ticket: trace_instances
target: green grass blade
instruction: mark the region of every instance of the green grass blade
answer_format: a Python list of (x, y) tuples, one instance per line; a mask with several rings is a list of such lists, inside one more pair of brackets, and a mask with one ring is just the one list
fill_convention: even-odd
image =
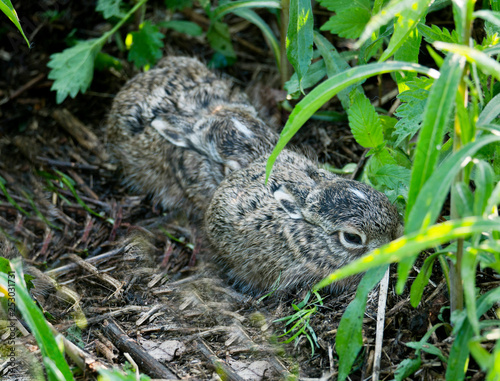
[[(448, 365), (445, 376), (448, 381), (460, 381), (464, 380), (469, 356), (469, 349), (468, 344), (473, 338), (473, 331), (471, 326), (467, 320), (461, 325), (461, 326), (457, 333), (449, 354)], [(477, 302), (477, 317), (478, 319), (500, 299), (500, 287), (497, 287), (488, 292), (480, 297)]]
[(500, 45), (496, 45), (496, 46), (491, 47), (484, 50), (483, 53), (489, 56), (494, 55), (500, 54)]
[[(411, 2), (411, 6), (409, 6), (395, 16), (398, 16), (395, 20), (394, 32), (391, 38), (388, 46), (381, 56), (378, 62), (383, 62), (393, 55), (407, 40), (414, 32), (419, 22), (426, 14), (432, 0), (419, 0)], [(418, 52), (418, 46), (416, 50)]]
[(479, 127), (487, 125), (500, 115), (500, 94), (498, 94), (491, 99), (480, 114), (476, 122), (476, 126)]
[(212, 16), (212, 20), (217, 20), (229, 13), (240, 9), (249, 8), (271, 8), (280, 9), (281, 5), (280, 1), (276, 0), (244, 0), (240, 1), (234, 1), (230, 2), (220, 5), (213, 10)]
[[(64, 380), (73, 380), (73, 375), (63, 355), (60, 350), (52, 333), (42, 313), (31, 298), (27, 290), (21, 270), (22, 266), (20, 262), (13, 262), (15, 273), (15, 279), (7, 276), (8, 275), (0, 272), (0, 285), (2, 292), (8, 295), (8, 291), (15, 290), (15, 303), (24, 319), (28, 325), (40, 348), (45, 363), (48, 358), (54, 365), (57, 370), (57, 374), (62, 375)], [(46, 368), (49, 380), (59, 380), (51, 367)]]
[(19, 211), (23, 214), (28, 217), (30, 216), (30, 213), (29, 213), (22, 208), (10, 195), (5, 187), (6, 181), (3, 177), (0, 176), (0, 188), (7, 199), (7, 201)]
[(30, 43), (27, 38), (19, 22), (19, 19), (15, 10), (10, 0), (0, 0), (0, 9), (11, 21), (17, 28), (24, 38), (29, 48), (31, 48)]
[(290, 0), (290, 6), (289, 21), (286, 39), (286, 53), (289, 61), (297, 74), (300, 88), (302, 92), (303, 90), (301, 82), (311, 63), (313, 52), (313, 26), (314, 26), (311, 0)]
[(461, 271), (461, 276), (463, 284), (463, 291), (467, 314), (469, 323), (473, 331), (476, 336), (480, 334), (479, 323), (479, 319), (477, 318), (476, 305), (477, 294), (476, 289), (476, 270), (478, 262), (477, 253), (478, 255), (478, 250), (469, 248), (463, 252)]
[(386, 62), (382, 63), (374, 63), (352, 68), (336, 75), (328, 79), (316, 87), (297, 104), (291, 114), (280, 136), (280, 138), (269, 159), (266, 166), (266, 182), (270, 174), (272, 167), (278, 155), (289, 141), (305, 122), (324, 104), (340, 91), (360, 81), (375, 75), (398, 71), (404, 71), (415, 72), (427, 75), (434, 78), (438, 78), (440, 73), (435, 70), (421, 65), (402, 62)]
[[(432, 174), (418, 194), (415, 204), (420, 207), (413, 208), (409, 217), (407, 215), (407, 221), (405, 229), (409, 232), (414, 232), (427, 227), (436, 221), (456, 175), (470, 160), (471, 156), (475, 154), (479, 149), (489, 144), (500, 141), (500, 136), (487, 136), (470, 143), (446, 159), (436, 171)], [(401, 261), (398, 265), (398, 279), (396, 289), (398, 293), (402, 291), (410, 270), (416, 257), (410, 257)]]
[(443, 142), (444, 133), (451, 113), (454, 107), (458, 85), (461, 78), (465, 63), (459, 56), (453, 55), (447, 57), (440, 70), (441, 75), (431, 88), (424, 112), (423, 121), (419, 138), (417, 145), (410, 183), (406, 212), (406, 219), (405, 232), (412, 232), (412, 225), (408, 226), (408, 219), (420, 191), (422, 187), (434, 171), (436, 166), (440, 151), (439, 147)]
[(479, 10), (475, 12), (473, 12), (473, 17), (478, 17), (484, 20), (488, 21), (498, 27), (500, 27), (500, 12), (496, 11), (486, 10)]
[(416, 308), (420, 302), (422, 297), (423, 293), (425, 287), (428, 283), (431, 275), (434, 262), (437, 256), (443, 253), (436, 253), (432, 255), (425, 259), (423, 266), (421, 268), (419, 273), (413, 282), (411, 287), (410, 296), (410, 302), (412, 307)]
[[(329, 78), (350, 68), (350, 67), (346, 60), (341, 56), (333, 45), (323, 36), (319, 32), (314, 32), (314, 42), (324, 60), (327, 74)], [(350, 104), (349, 94), (352, 88), (353, 87), (348, 87), (337, 94), (338, 97), (345, 111), (349, 108)], [(360, 92), (364, 94), (364, 92), (360, 85), (356, 86)]]
[(489, 57), (489, 55), (476, 49), (472, 48), (462, 45), (447, 43), (436, 41), (433, 45), (438, 49), (447, 51), (458, 54), (466, 58), (468, 62), (476, 64), (485, 74), (493, 76), (496, 79), (500, 81), (500, 64), (495, 60)]
[(60, 181), (68, 188), (79, 205), (83, 207), (86, 211), (95, 216), (101, 219), (104, 219), (104, 217), (96, 212), (87, 205), (79, 196), (74, 186), (74, 181), (70, 177), (63, 173), (59, 171), (55, 171), (60, 177)]
[(62, 228), (52, 223), (41, 213), (32, 197), (26, 192), (25, 191), (21, 191), (23, 195), (28, 201), (29, 202), (31, 207), (34, 211), (37, 216), (47, 225), (53, 228), (58, 230), (62, 230)]
[(362, 337), (362, 325), (368, 294), (378, 283), (382, 278), (387, 270), (388, 266), (379, 266), (381, 267), (371, 269), (366, 273), (358, 286), (355, 299), (349, 305), (343, 315), (339, 325), (336, 340), (336, 348), (339, 358), (338, 380), (342, 381), (346, 379), (350, 371), (359, 351), (362, 347), (363, 342)]
[[(355, 48), (359, 49), (364, 42), (371, 38), (372, 34), (377, 31), (381, 27), (385, 25), (395, 17), (400, 14), (401, 14), (414, 6), (415, 2), (414, 0), (391, 0), (387, 6), (380, 12), (372, 16), (372, 17), (366, 26), (357, 43), (356, 44)], [(423, 4), (423, 1), (418, 2)]]
[(276, 62), (278, 68), (282, 68), (280, 63), (281, 59), (280, 54), (280, 49), (278, 40), (269, 26), (257, 13), (250, 9), (239, 9), (232, 12), (242, 18), (252, 23), (259, 28), (264, 36), (270, 47), (273, 52)]
[(476, 217), (463, 218), (465, 219), (448, 221), (440, 224), (434, 225), (421, 231), (408, 234), (390, 243), (372, 251), (364, 256), (352, 262), (331, 274), (316, 285), (313, 290), (316, 291), (329, 285), (334, 282), (385, 264), (397, 262), (415, 255), (426, 249), (436, 246), (457, 238), (463, 238), (475, 233), (480, 233), (490, 230), (500, 230), (500, 219), (484, 219)]
[(447, 196), (454, 178), (460, 169), (470, 162), (471, 158), (478, 150), (487, 145), (500, 142), (500, 136), (488, 135), (466, 145), (449, 157), (445, 159), (438, 169), (433, 173), (419, 193), (415, 203), (419, 207), (412, 210), (407, 222), (407, 232), (415, 232), (422, 228), (426, 228), (437, 220), (443, 204)]

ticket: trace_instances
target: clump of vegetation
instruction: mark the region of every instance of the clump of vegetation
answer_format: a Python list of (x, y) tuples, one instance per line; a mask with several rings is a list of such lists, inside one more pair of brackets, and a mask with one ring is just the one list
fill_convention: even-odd
[[(319, 0), (320, 5), (331, 12), (332, 17), (315, 31), (311, 0), (268, 1), (248, 0), (220, 2), (215, 7), (207, 0), (198, 2), (211, 22), (206, 33), (193, 21), (165, 20), (156, 24), (144, 19), (145, 0), (130, 3), (113, 0), (98, 0), (96, 9), (115, 26), (96, 40), (76, 41), (73, 46), (51, 57), (50, 66), (58, 103), (88, 89), (96, 66), (117, 60), (100, 51), (111, 38), (121, 42), (120, 28), (140, 11), (141, 19), (137, 30), (126, 34), (124, 48), (129, 50), (128, 57), (137, 67), (148, 68), (161, 57), (163, 46), (161, 28), (169, 28), (195, 36), (203, 35), (214, 51), (212, 63), (229, 66), (236, 58), (224, 15), (232, 13), (253, 23), (261, 30), (274, 54), (289, 100), (297, 100), (267, 167), (268, 176), (277, 156), (294, 135), (325, 103), (337, 96), (347, 114), (350, 128), (356, 141), (367, 150), (368, 159), (363, 171), (362, 180), (385, 192), (405, 215), (405, 236), (366, 255), (332, 274), (315, 287), (314, 292), (337, 280), (366, 271), (355, 298), (344, 314), (336, 339), (340, 381), (347, 377), (362, 346), (362, 319), (369, 291), (375, 287), (390, 263), (398, 263), (397, 292), (402, 293), (417, 256), (424, 250), (431, 250), (411, 288), (411, 303), (415, 308), (421, 301), (424, 287), (429, 281), (434, 263), (438, 261), (446, 278), (450, 296), (451, 322), (443, 322), (455, 340), (448, 356), (426, 341), (440, 325), (433, 326), (420, 341), (406, 344), (415, 350), (415, 357), (400, 363), (395, 379), (401, 380), (417, 371), (421, 365), (422, 351), (434, 355), (446, 365), (446, 380), (464, 380), (471, 355), (490, 380), (498, 379), (500, 358), (499, 320), (481, 320), (482, 315), (500, 300), (500, 286), (480, 295), (475, 283), (478, 267), (500, 273), (500, 220), (497, 213), (500, 200), (500, 63), (500, 5), (497, 0), (482, 4), (484, 9), (475, 10), (475, 1), (417, 0), (369, 1)], [(393, 114), (372, 105), (361, 85), (367, 79), (388, 73), (392, 75), (397, 84), (401, 104)], [(296, 334), (305, 333), (314, 349), (315, 335), (308, 323), (317, 306), (304, 303), (295, 306)], [(455, 26), (452, 30), (426, 24), (425, 20), (431, 12), (452, 6)], [(279, 21), (282, 33), (280, 39), (253, 8), (267, 8)], [(354, 51), (340, 53), (331, 42), (331, 34), (355, 40)], [(434, 61), (432, 67), (419, 64), (419, 53), (425, 47)], [(471, 33), (476, 20), (484, 24), (482, 40), (472, 40)], [(166, 1), (168, 10), (194, 6), (190, 0), (180, 2)], [(294, 74), (288, 79), (285, 56), (293, 66)], [(14, 14), (11, 4), (3, 12)]]

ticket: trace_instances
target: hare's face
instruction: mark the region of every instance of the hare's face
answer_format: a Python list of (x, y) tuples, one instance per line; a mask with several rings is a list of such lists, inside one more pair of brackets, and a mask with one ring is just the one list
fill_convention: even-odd
[(321, 236), (330, 238), (336, 252), (343, 251), (349, 257), (358, 257), (397, 238), (402, 234), (403, 228), (400, 218), (396, 209), (383, 194), (360, 182), (331, 177), (324, 181), (319, 182), (312, 189), (295, 187), (291, 185), (282, 186), (274, 193), (274, 197), (281, 205), (290, 218), (314, 225), (321, 231)]

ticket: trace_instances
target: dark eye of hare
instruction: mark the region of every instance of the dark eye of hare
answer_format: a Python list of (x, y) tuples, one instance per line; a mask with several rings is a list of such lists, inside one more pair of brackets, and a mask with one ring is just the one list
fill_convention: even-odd
[(344, 233), (344, 237), (346, 241), (352, 244), (362, 245), (362, 239), (359, 235), (351, 233), (345, 232)]

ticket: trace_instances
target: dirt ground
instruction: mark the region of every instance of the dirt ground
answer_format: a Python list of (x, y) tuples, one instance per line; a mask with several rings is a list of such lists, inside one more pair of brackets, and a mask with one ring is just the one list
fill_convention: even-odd
[[(5, 181), (6, 192), (24, 211), (17, 209), (4, 193), (0, 191), (0, 222), (3, 256), (12, 257), (22, 254), (28, 270), (37, 275), (36, 297), (57, 330), (105, 365), (122, 365), (127, 361), (122, 348), (123, 336), (109, 334), (115, 324), (140, 345), (136, 350), (151, 354), (168, 372), (141, 366), (141, 371), (155, 378), (216, 379), (216, 369), (221, 369), (231, 379), (280, 379), (295, 375), (303, 379), (335, 379), (338, 359), (335, 350), (335, 336), (340, 317), (354, 295), (325, 296), (325, 303), (309, 321), (317, 336), (319, 345), (311, 356), (311, 346), (305, 337), (288, 344), (283, 344), (284, 323), (275, 320), (293, 313), (292, 300), (299, 301), (303, 295), (259, 301), (259, 297), (242, 294), (228, 283), (219, 269), (207, 260), (209, 253), (198, 226), (157, 209), (147, 195), (134, 193), (121, 185), (119, 173), (107, 157), (104, 136), (104, 121), (114, 95), (125, 82), (137, 72), (113, 42), (105, 45), (105, 51), (123, 60), (123, 70), (96, 71), (91, 89), (57, 106), (46, 66), (50, 55), (66, 48), (64, 39), (73, 29), (77, 38), (92, 38), (110, 27), (95, 11), (93, 2), (42, 1), (35, 4), (14, 3), (33, 46), (29, 52), (14, 27), (4, 24), (0, 33), (0, 174)], [(415, 353), (404, 343), (420, 340), (430, 326), (436, 324), (441, 308), (449, 304), (444, 282), (437, 268), (419, 307), (410, 307), (408, 290), (401, 296), (394, 293), (395, 275), (391, 276), (384, 335), (381, 379), (392, 379), (397, 365)], [(233, 40), (238, 57), (236, 64), (224, 70), (248, 93), (265, 120), (279, 129), (286, 122), (287, 112), (278, 106), (284, 96), (273, 59), (257, 28), (228, 16), (230, 27), (238, 28)], [(319, 161), (339, 168), (349, 163), (360, 163), (364, 150), (356, 144), (345, 122), (312, 121), (298, 134), (293, 143), (314, 154)], [(369, 303), (364, 321), (364, 347), (357, 360), (351, 379), (362, 380), (370, 377), (374, 350), (377, 301), (375, 297)], [(208, 61), (212, 53), (206, 41), (165, 30), (165, 54), (190, 55)], [(421, 380), (443, 379), (445, 368), (436, 357), (424, 354), (422, 367), (412, 378)], [(24, 364), (31, 378), (38, 368), (33, 365), (36, 349), (33, 337), (21, 338)], [(449, 333), (438, 329), (430, 340), (447, 355), (451, 342), (445, 341)], [(470, 364), (469, 377), (480, 380), (483, 376), (475, 364)], [(379, 91), (374, 80), (364, 86), (375, 98)], [(384, 77), (383, 93), (395, 88), (390, 77)], [(159, 14), (160, 2), (148, 6), (148, 14)], [(48, 20), (47, 11), (57, 11), (61, 16), (55, 21)], [(68, 177), (74, 181), (74, 191), (61, 180)], [(97, 375), (88, 371), (78, 379), (94, 379)], [(339, 103), (332, 101), (328, 107), (340, 111)], [(79, 327), (74, 323), (83, 317), (87, 323)], [(56, 287), (45, 275), (57, 281)], [(382, 107), (390, 108), (392, 99)]]

